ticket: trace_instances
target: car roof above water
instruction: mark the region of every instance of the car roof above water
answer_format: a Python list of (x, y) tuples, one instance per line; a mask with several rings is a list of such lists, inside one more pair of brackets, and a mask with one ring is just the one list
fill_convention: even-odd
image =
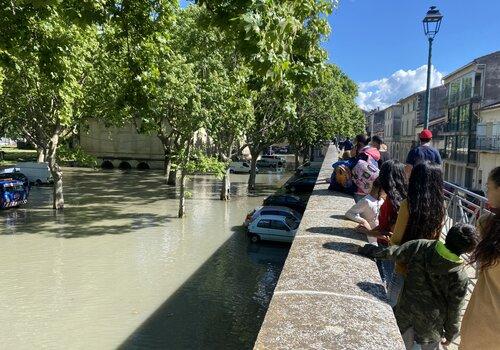
[(271, 205), (269, 206), (262, 206), (257, 209), (256, 212), (258, 211), (269, 210), (273, 210), (289, 212), (295, 212), (294, 210), (288, 207), (282, 206), (275, 206)]
[(0, 181), (0, 187), (4, 188), (6, 187), (19, 186), (19, 185), (23, 186), (23, 182), (18, 180), (10, 179), (3, 179), (1, 180)]

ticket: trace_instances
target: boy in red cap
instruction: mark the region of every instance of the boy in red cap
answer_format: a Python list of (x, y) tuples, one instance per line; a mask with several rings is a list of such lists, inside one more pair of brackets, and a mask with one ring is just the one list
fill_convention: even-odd
[(417, 147), (410, 150), (407, 157), (405, 170), (408, 175), (410, 174), (413, 167), (417, 164), (422, 162), (427, 161), (441, 165), (442, 163), (441, 157), (439, 151), (431, 146), (431, 141), (433, 136), (431, 130), (425, 129), (419, 134), (420, 142), (420, 146)]

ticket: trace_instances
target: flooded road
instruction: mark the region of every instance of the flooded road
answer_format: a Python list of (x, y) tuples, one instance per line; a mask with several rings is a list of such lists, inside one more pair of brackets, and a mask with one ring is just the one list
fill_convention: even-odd
[(63, 214), (55, 214), (50, 208), (50, 188), (33, 188), (28, 205), (24, 209), (0, 211), (0, 329), (1, 349), (111, 349), (119, 347), (126, 349), (160, 348), (165, 349), (243, 349), (252, 347), (289, 247), (270, 244), (258, 245), (250, 244), (240, 226), (245, 215), (286, 180), (287, 174), (263, 174), (258, 176), (258, 193), (253, 196), (246, 196), (246, 175), (232, 175), (232, 201), (226, 202), (218, 201), (220, 182), (210, 176), (194, 176), (187, 183), (192, 196), (187, 202), (187, 218), (176, 219), (178, 201), (174, 189), (164, 185), (158, 172), (101, 172), (84, 169), (66, 169), (65, 174), (65, 197), (67, 206)]

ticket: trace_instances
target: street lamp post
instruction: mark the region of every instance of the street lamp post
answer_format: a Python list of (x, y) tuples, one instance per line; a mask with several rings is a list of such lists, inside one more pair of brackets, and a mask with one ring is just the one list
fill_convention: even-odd
[(435, 36), (438, 32), (440, 28), (441, 22), (443, 17), (439, 11), (435, 6), (431, 6), (425, 17), (422, 22), (423, 24), (424, 32), (428, 39), (429, 45), (428, 52), (427, 75), (426, 92), (425, 96), (424, 123), (424, 129), (428, 128), (429, 121), (430, 101), (430, 89), (431, 67), (432, 45)]

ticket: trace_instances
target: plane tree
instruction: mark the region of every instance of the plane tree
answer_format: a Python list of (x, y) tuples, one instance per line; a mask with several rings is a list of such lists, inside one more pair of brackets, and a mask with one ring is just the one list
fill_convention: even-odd
[(63, 173), (57, 161), (57, 151), (61, 141), (75, 130), (77, 126), (84, 119), (85, 91), (89, 75), (93, 68), (94, 54), (97, 48), (97, 24), (102, 14), (103, 6), (101, 1), (78, 1), (74, 0), (62, 1), (50, 0), (46, 1), (10, 1), (0, 8), (0, 26), (5, 29), (0, 32), (0, 64), (2, 72), (3, 86), (0, 98), (0, 117), (39, 149), (44, 151), (54, 180), (53, 193), (53, 209), (60, 209), (64, 208), (63, 183)]

